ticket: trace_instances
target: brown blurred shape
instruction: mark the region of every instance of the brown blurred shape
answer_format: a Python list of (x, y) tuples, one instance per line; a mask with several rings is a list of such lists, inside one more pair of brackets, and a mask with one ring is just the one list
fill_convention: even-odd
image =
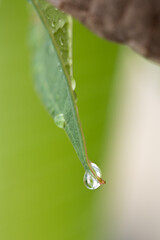
[(90, 29), (97, 34), (102, 37), (110, 40), (115, 42), (122, 43), (126, 44), (135, 50), (142, 55), (146, 57), (155, 61), (160, 62), (160, 0), (49, 0), (53, 5), (61, 9), (70, 14), (79, 20)]

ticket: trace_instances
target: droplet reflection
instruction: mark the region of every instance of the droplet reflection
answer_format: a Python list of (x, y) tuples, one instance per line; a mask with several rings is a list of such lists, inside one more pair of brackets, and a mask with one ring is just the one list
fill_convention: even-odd
[[(97, 189), (100, 185), (100, 183), (98, 181), (93, 175), (90, 171), (86, 171), (84, 175), (84, 178), (83, 178), (85, 186), (89, 189), (92, 190)], [(91, 163), (91, 165), (95, 172), (98, 177), (101, 177), (102, 176), (100, 168), (94, 163)]]

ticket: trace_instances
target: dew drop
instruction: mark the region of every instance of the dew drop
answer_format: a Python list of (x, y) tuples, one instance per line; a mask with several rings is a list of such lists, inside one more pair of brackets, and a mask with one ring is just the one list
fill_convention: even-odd
[(59, 28), (63, 28), (64, 24), (65, 24), (65, 20), (64, 19), (60, 19), (59, 18), (58, 23)]
[(71, 81), (72, 90), (74, 91), (76, 87), (76, 82), (74, 78), (72, 78)]
[(61, 112), (60, 114), (56, 115), (54, 119), (55, 123), (57, 126), (57, 127), (62, 128), (66, 127), (65, 126), (65, 121), (64, 116)]
[(68, 58), (68, 63), (71, 67), (72, 63), (72, 58)]
[[(97, 189), (100, 185), (100, 184), (96, 178), (95, 180), (95, 178), (91, 172), (90, 171), (86, 171), (84, 175), (84, 176), (83, 180), (86, 187), (91, 190)], [(102, 173), (101, 175), (101, 171), (100, 169), (95, 163), (91, 163), (91, 165), (95, 172), (98, 177), (101, 177)]]
[(62, 47), (64, 44), (62, 39), (61, 36), (59, 40)]

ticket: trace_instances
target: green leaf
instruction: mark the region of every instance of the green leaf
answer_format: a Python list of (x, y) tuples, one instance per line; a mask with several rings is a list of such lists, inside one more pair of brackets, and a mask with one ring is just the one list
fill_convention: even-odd
[(77, 105), (76, 104), (75, 94), (72, 87), (73, 76), (72, 71), (72, 21), (71, 17), (63, 13), (45, 1), (43, 0), (31, 0), (34, 6), (43, 23), (43, 25), (34, 15), (34, 27), (32, 33), (32, 42), (34, 42), (34, 60), (33, 62), (35, 71), (36, 87), (37, 90), (40, 95), (43, 102), (48, 111), (55, 121), (58, 127), (63, 128), (67, 134), (83, 166), (86, 171), (91, 171), (93, 174), (101, 184), (106, 183), (101, 178), (97, 176), (91, 165), (91, 163), (88, 158), (85, 141), (79, 118)]

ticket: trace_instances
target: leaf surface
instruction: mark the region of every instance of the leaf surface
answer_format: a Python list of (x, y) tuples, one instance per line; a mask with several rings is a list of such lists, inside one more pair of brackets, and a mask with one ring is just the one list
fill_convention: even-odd
[(78, 111), (75, 100), (75, 96), (72, 87), (72, 78), (73, 80), (72, 71), (72, 21), (71, 17), (63, 13), (44, 1), (32, 0), (33, 4), (39, 15), (43, 23), (43, 25), (39, 22), (37, 18), (35, 19), (34, 36), (35, 45), (34, 64), (36, 79), (36, 88), (42, 99), (45, 106), (59, 127), (64, 128), (64, 129), (73, 145), (82, 164), (85, 170), (92, 170), (87, 155), (84, 138), (78, 114)]
[(36, 78), (36, 88), (42, 98), (43, 102), (50, 114), (54, 119), (57, 126), (64, 129), (73, 145), (82, 164), (85, 170), (91, 171), (100, 183), (106, 183), (99, 177), (98, 177), (92, 167), (87, 155), (86, 145), (78, 113), (75, 96), (72, 85), (73, 78), (72, 69), (72, 21), (71, 17), (55, 8), (44, 0), (32, 0), (33, 4), (39, 15), (44, 25), (38, 23), (38, 34), (36, 31), (35, 37), (38, 36), (36, 43), (35, 59), (34, 59)]

